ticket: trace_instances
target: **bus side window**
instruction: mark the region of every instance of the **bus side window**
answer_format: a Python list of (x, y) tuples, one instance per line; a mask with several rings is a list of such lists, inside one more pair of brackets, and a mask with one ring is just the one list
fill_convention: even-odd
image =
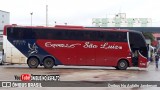
[(45, 30), (49, 32), (45, 32), (47, 33), (51, 33), (52, 35), (52, 39), (55, 39), (56, 37), (56, 30), (50, 30), (52, 31)]
[(116, 39), (120, 42), (127, 42), (127, 33), (123, 32), (117, 32), (117, 38), (119, 39)]
[(22, 39), (22, 33), (23, 33), (21, 29), (19, 28), (18, 27), (15, 31), (14, 29), (14, 33), (16, 33), (15, 38), (18, 39)]
[(76, 40), (84, 40), (84, 35), (82, 31), (75, 31), (77, 32), (76, 36), (77, 34), (76, 38), (77, 36)]
[(47, 33), (46, 36), (47, 34), (47, 39), (52, 39), (53, 38), (52, 35), (53, 37), (52, 33)]
[(90, 39), (90, 33), (86, 31), (84, 33), (84, 38), (89, 41)]
[(99, 41), (98, 35), (98, 31), (91, 31), (90, 34), (90, 40), (95, 41)]
[(55, 33), (55, 39), (59, 39), (57, 40), (63, 39), (63, 33), (62, 32), (64, 31), (60, 30), (57, 30)]
[(73, 40), (74, 38), (75, 40), (75, 33), (76, 35), (75, 31), (69, 31), (69, 36), (68, 34), (69, 39)]
[(112, 41), (109, 39), (113, 37), (110, 37), (108, 33), (110, 32), (105, 32), (105, 41)]
[(13, 29), (14, 28), (7, 28), (7, 33), (8, 37), (13, 38), (13, 32), (14, 34)]
[(105, 41), (105, 37), (104, 32), (98, 32), (98, 37), (100, 41)]
[(117, 38), (116, 32), (108, 32), (108, 37), (106, 37), (110, 40), (109, 41), (113, 42), (117, 42), (118, 40), (118, 36)]
[(24, 32), (23, 39), (35, 39), (35, 31), (34, 33), (32, 29), (24, 28), (23, 29), (23, 34)]
[(18, 33), (18, 38), (20, 39), (24, 39), (23, 36), (24, 38), (23, 31), (21, 29)]
[[(31, 29), (29, 30), (28, 31), (28, 36), (27, 34), (28, 39), (36, 39), (36, 30)], [(30, 37), (29, 38), (29, 36), (30, 36)]]

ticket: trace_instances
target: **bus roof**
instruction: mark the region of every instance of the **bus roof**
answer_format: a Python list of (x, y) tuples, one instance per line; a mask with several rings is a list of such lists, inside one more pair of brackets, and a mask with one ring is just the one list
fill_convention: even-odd
[(126, 32), (135, 32), (140, 33), (137, 31), (124, 29), (120, 29), (112, 28), (108, 29), (95, 27), (94, 29), (94, 27), (90, 28), (91, 27), (76, 26), (64, 25), (57, 25), (53, 27), (39, 26), (22, 26), (14, 24), (10, 25), (5, 25), (3, 34), (6, 35), (6, 31), (8, 27), (12, 27), (27, 28), (36, 28), (51, 29), (60, 29), (69, 30), (67, 29), (74, 30), (85, 30), (100, 31), (111, 31)]

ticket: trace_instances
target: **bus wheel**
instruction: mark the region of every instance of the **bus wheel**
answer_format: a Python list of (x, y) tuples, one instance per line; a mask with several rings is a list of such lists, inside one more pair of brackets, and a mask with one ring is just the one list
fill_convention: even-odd
[(28, 59), (27, 63), (30, 68), (37, 68), (39, 64), (39, 60), (35, 57), (32, 57)]
[(43, 61), (43, 64), (45, 68), (52, 68), (54, 65), (54, 60), (53, 59), (48, 57), (49, 58), (45, 58)]
[(126, 70), (128, 66), (128, 64), (126, 60), (120, 60), (118, 63), (117, 68), (115, 69), (122, 70)]

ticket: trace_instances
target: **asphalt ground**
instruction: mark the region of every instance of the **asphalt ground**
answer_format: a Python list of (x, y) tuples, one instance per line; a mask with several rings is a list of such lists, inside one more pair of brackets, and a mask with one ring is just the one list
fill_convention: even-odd
[[(9, 64), (1, 65), (0, 68), (0, 81), (11, 81), (15, 80), (15, 77), (13, 76), (17, 75), (19, 76), (22, 74), (45, 75), (60, 75), (60, 81), (160, 81), (160, 69), (156, 69), (155, 67), (155, 63), (153, 62), (154, 63), (150, 63), (149, 67), (145, 69), (133, 68), (129, 68), (126, 70), (116, 70), (116, 69), (112, 67), (108, 67), (84, 66), (64, 66), (62, 65), (54, 67), (51, 69), (44, 69), (43, 67), (39, 67), (36, 69), (30, 69), (26, 64), (22, 64), (8, 65)], [(48, 87), (44, 87), (42, 88), (29, 88), (29, 90), (45, 90), (43, 89), (50, 90), (81, 90), (79, 89), (87, 90), (91, 90), (89, 89), (96, 90), (115, 90), (115, 88), (111, 88), (101, 87), (51, 87), (53, 88)], [(144, 89), (155, 90), (158, 88), (126, 88), (125, 89), (130, 90), (135, 89), (133, 90)], [(0, 88), (0, 90), (15, 90), (22, 89), (22, 88)], [(116, 88), (116, 89), (120, 90), (125, 88)], [(24, 88), (26, 90), (28, 90), (28, 88)]]

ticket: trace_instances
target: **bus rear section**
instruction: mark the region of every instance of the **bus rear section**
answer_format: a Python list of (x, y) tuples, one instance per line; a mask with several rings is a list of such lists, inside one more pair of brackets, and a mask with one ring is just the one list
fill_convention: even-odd
[[(20, 51), (17, 47), (16, 49), (17, 44), (18, 46), (22, 46), (21, 47), (23, 50), (23, 46), (20, 45), (26, 44), (25, 43), (25, 41), (21, 39), (16, 39), (16, 37), (17, 37), (15, 33), (13, 33), (8, 36), (7, 31), (11, 31), (9, 30), (13, 31), (13, 29), (14, 25), (7, 25), (4, 27), (3, 38), (3, 62), (7, 63), (16, 64), (22, 64), (27, 63), (27, 57), (21, 52)], [(13, 40), (12, 41), (14, 42), (11, 42), (10, 38), (9, 40), (10, 36), (13, 37), (15, 37), (11, 39)]]
[[(6, 58), (6, 62), (13, 63), (27, 63), (30, 68), (36, 68), (40, 65), (42, 65), (46, 68), (51, 68), (55, 65), (76, 65), (81, 66), (79, 65), (86, 66), (108, 66), (115, 67), (118, 69), (124, 70), (128, 67), (146, 67), (146, 53), (143, 53), (146, 51), (145, 42), (143, 36), (139, 33), (130, 31), (110, 30), (91, 29), (81, 28), (54, 28), (50, 28), (44, 27), (46, 28), (34, 27), (20, 27), (6, 26), (6, 30), (4, 30), (8, 33), (4, 33), (4, 51)], [(132, 59), (134, 58), (136, 54), (133, 55), (133, 51), (134, 53), (136, 49), (138, 53), (137, 58), (139, 59)], [(139, 38), (143, 38), (138, 43), (134, 38), (135, 36)]]

